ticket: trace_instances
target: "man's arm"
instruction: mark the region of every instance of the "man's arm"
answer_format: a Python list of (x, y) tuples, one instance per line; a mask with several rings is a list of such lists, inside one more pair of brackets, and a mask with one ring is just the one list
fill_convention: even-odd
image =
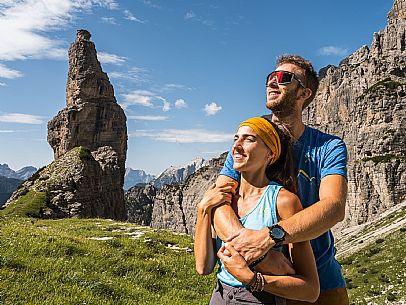
[[(319, 195), (320, 200), (289, 218), (278, 222), (287, 232), (285, 243), (294, 243), (314, 239), (329, 230), (336, 224), (344, 219), (345, 211), (345, 204), (347, 193), (347, 182), (346, 178), (340, 175), (328, 175), (321, 180)], [(268, 229), (265, 228), (258, 231), (245, 229), (241, 229), (226, 240), (228, 242), (232, 242), (237, 251), (245, 257), (259, 257), (265, 253), (275, 245), (269, 234)], [(258, 247), (253, 247), (250, 245), (258, 245)]]
[(288, 233), (285, 239), (287, 243), (291, 243), (314, 239), (324, 233), (343, 220), (345, 215), (345, 206), (347, 194), (347, 182), (346, 178), (340, 175), (328, 175), (321, 180), (319, 195), (320, 201), (294, 215), (288, 219), (284, 220), (279, 223), (286, 231)]

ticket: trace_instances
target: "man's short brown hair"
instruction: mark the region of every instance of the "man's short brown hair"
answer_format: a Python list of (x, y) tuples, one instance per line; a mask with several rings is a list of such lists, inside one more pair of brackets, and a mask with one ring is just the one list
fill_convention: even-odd
[(314, 98), (316, 94), (319, 84), (318, 76), (313, 67), (311, 62), (298, 55), (282, 55), (277, 59), (276, 66), (279, 66), (286, 63), (295, 65), (303, 69), (305, 78), (304, 83), (305, 87), (311, 89), (312, 93), (310, 97), (304, 102), (303, 109), (304, 109), (309, 105)]

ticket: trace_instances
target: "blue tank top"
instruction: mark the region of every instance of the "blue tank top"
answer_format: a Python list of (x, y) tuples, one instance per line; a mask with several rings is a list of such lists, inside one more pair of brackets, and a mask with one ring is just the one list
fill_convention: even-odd
[[(267, 187), (262, 194), (255, 207), (250, 211), (243, 217), (239, 219), (241, 223), (245, 228), (258, 230), (276, 223), (278, 222), (277, 215), (277, 208), (276, 203), (277, 197), (279, 192), (282, 187), (279, 183), (271, 182)], [(244, 285), (232, 276), (225, 268), (221, 260), (218, 260), (219, 267), (217, 273), (217, 278), (222, 282), (230, 286), (237, 287), (244, 287)], [(217, 252), (224, 243), (218, 236), (216, 242)]]

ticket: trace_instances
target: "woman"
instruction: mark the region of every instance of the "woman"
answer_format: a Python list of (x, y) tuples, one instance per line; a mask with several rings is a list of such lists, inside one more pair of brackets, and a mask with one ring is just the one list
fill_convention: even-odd
[(296, 271), (295, 275), (278, 276), (262, 274), (247, 264), (243, 257), (230, 244), (226, 244), (217, 238), (217, 243), (211, 221), (211, 210), (218, 205), (226, 202), (231, 204), (244, 227), (252, 229), (259, 229), (275, 224), (280, 220), (288, 218), (302, 209), (299, 199), (295, 194), (296, 184), (294, 179), (289, 137), (283, 134), (275, 124), (263, 118), (251, 118), (240, 125), (234, 140), (232, 151), (234, 162), (234, 168), (242, 174), (239, 189), (233, 197), (233, 183), (219, 186), (213, 184), (198, 205), (194, 252), (196, 260), (196, 269), (199, 274), (208, 274), (212, 272), (217, 261), (216, 250), (219, 260), (219, 268), (217, 274), (217, 284), (209, 304), (283, 304), (284, 298), (313, 302), (317, 299), (319, 292), (319, 282), (314, 258), (309, 241), (289, 245), (288, 253)]

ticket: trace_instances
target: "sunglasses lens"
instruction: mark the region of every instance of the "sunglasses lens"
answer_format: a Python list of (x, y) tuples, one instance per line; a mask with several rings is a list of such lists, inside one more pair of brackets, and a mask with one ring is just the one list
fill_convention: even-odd
[(292, 82), (293, 80), (293, 74), (289, 73), (290, 72), (281, 71), (281, 76), (277, 78), (279, 79), (278, 80), (279, 84), (287, 84)]
[(273, 71), (268, 77), (267, 82), (268, 82), (276, 77), (277, 79), (278, 84), (288, 84), (292, 82), (293, 80), (293, 76), (295, 76), (291, 73), (286, 71)]

